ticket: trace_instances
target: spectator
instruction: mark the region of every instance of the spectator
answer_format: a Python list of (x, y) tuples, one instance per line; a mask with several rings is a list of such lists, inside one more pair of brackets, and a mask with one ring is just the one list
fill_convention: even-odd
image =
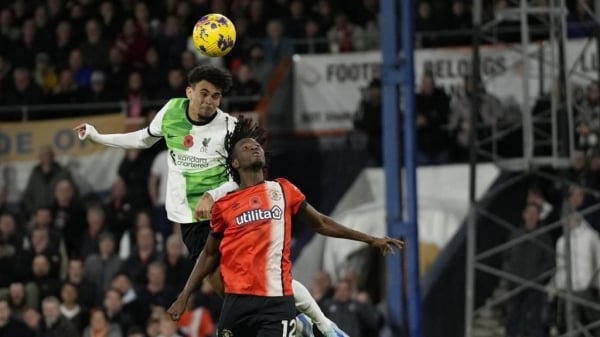
[[(259, 100), (258, 97), (262, 92), (262, 86), (260, 82), (253, 78), (252, 72), (250, 68), (247, 64), (241, 64), (238, 69), (233, 79), (233, 83), (230, 91), (230, 95), (236, 97), (236, 96), (244, 99), (243, 101), (233, 102), (229, 105), (229, 111), (234, 112), (243, 112), (254, 111)], [(257, 98), (252, 98), (248, 96), (256, 96)]]
[(260, 38), (264, 37), (266, 32), (265, 28), (266, 18), (264, 11), (264, 5), (262, 1), (258, 0), (251, 0), (249, 5), (247, 9), (248, 23), (248, 36), (251, 38)]
[(323, 31), (329, 31), (333, 27), (334, 21), (333, 10), (332, 5), (330, 0), (319, 0), (315, 6), (316, 7), (312, 10), (316, 13), (319, 24)]
[(99, 235), (98, 244), (99, 252), (88, 256), (85, 261), (85, 273), (87, 277), (95, 283), (95, 287), (97, 290), (96, 303), (101, 303), (104, 292), (108, 289), (113, 278), (120, 269), (122, 263), (115, 251), (115, 238), (110, 232), (104, 232)]
[(44, 322), (42, 326), (42, 332), (44, 336), (77, 337), (79, 336), (76, 329), (68, 319), (61, 315), (59, 306), (60, 304), (58, 299), (53, 296), (43, 298), (42, 305), (42, 311)]
[(359, 103), (358, 109), (354, 118), (354, 128), (365, 133), (368, 141), (367, 150), (369, 157), (369, 165), (376, 166), (380, 166), (383, 164), (382, 149), (382, 127), (381, 86), (381, 81), (378, 79), (372, 79), (368, 86), (366, 93)]
[(67, 282), (62, 285), (61, 294), (61, 298), (62, 302), (60, 306), (60, 312), (63, 316), (69, 320), (78, 333), (78, 335), (82, 333), (84, 328), (87, 326), (89, 318), (86, 311), (81, 307), (78, 301), (78, 294), (77, 287), (73, 284)]
[(362, 335), (362, 331), (368, 331), (377, 330), (377, 318), (374, 308), (352, 300), (352, 293), (350, 284), (346, 281), (342, 280), (337, 285), (333, 299), (324, 303), (323, 308), (324, 313), (344, 331), (350, 336), (362, 337), (368, 337)]
[[(506, 251), (504, 270), (512, 275), (524, 280), (528, 280), (541, 284), (545, 284), (549, 278), (542, 276), (549, 272), (553, 266), (552, 256), (553, 258), (552, 240), (548, 233), (533, 236)], [(546, 304), (545, 294), (537, 289), (526, 288), (516, 294), (509, 300), (507, 309), (506, 330), (507, 336), (512, 337), (523, 336), (525, 327), (529, 325), (532, 336), (545, 336), (544, 308)], [(514, 232), (511, 236), (511, 241), (526, 235), (530, 235), (539, 228), (540, 220), (540, 209), (537, 204), (527, 204), (523, 211), (522, 216), (524, 226)], [(517, 284), (509, 283), (510, 290), (516, 288)]]
[[(44, 255), (50, 263), (50, 273), (53, 277), (57, 278), (64, 273), (64, 262), (67, 257), (66, 250), (63, 239), (61, 238), (60, 233), (47, 227), (40, 226), (33, 229), (30, 236), (31, 247), (22, 257), (24, 262), (24, 266), (31, 268), (32, 262), (36, 255)], [(28, 273), (22, 274), (28, 276), (31, 274), (29, 269)], [(51, 214), (47, 216), (51, 219)]]
[(261, 83), (264, 88), (266, 85), (271, 76), (271, 74), (275, 66), (265, 58), (265, 54), (264, 47), (260, 44), (253, 44), (249, 49), (249, 57), (248, 64), (253, 71), (255, 79), (256, 79)]
[(433, 16), (431, 2), (425, 0), (418, 3), (417, 14), (415, 22), (415, 30), (418, 35), (417, 36), (416, 47), (429, 47), (439, 44), (438, 40), (435, 34), (431, 34), (439, 29), (438, 23)]
[(169, 156), (167, 149), (157, 155), (154, 160), (151, 169), (148, 185), (148, 189), (153, 208), (153, 221), (163, 238), (167, 238), (173, 231), (172, 224), (167, 217), (165, 206), (167, 189), (168, 164)]
[(179, 58), (181, 54), (187, 47), (187, 36), (181, 32), (181, 24), (178, 17), (174, 15), (167, 16), (163, 27), (156, 39), (155, 45), (160, 54), (160, 58), (165, 63), (167, 67), (172, 68), (177, 66), (179, 62)]
[(145, 149), (141, 150), (137, 149), (130, 149), (125, 151), (125, 155), (119, 167), (118, 174), (124, 180), (127, 187), (129, 199), (134, 209), (144, 209), (150, 205), (150, 200), (147, 187), (151, 166), (156, 154), (156, 150), (152, 148), (153, 149)]
[(109, 0), (106, 0), (101, 3), (99, 7), (100, 17), (100, 24), (102, 31), (102, 35), (105, 36), (107, 40), (111, 41), (115, 40), (120, 30), (121, 26), (120, 20), (117, 16), (113, 3)]
[(96, 70), (105, 69), (108, 65), (108, 55), (110, 48), (110, 44), (104, 37), (100, 24), (96, 19), (92, 18), (92, 19), (87, 20), (85, 27), (85, 41), (81, 45), (81, 50), (83, 58), (89, 66)]
[[(141, 228), (148, 228), (154, 231), (154, 227), (152, 222), (152, 218), (150, 212), (143, 210), (136, 213), (133, 226), (127, 230), (124, 234), (121, 239), (119, 251), (120, 256), (124, 260), (130, 257), (131, 254), (137, 245), (136, 240), (136, 232)], [(155, 243), (157, 251), (162, 251), (162, 247), (164, 246), (164, 239), (161, 234), (157, 232), (155, 235)]]
[(56, 33), (54, 45), (51, 48), (52, 63), (59, 69), (62, 69), (68, 66), (68, 62), (71, 51), (75, 48), (76, 44), (72, 36), (72, 30), (71, 23), (66, 20), (60, 22), (56, 27)]
[(264, 56), (267, 62), (271, 63), (272, 65), (276, 65), (284, 58), (293, 56), (294, 50), (294, 46), (287, 36), (283, 36), (283, 25), (281, 21), (276, 19), (268, 21), (267, 28), (267, 36), (263, 39)]
[(127, 117), (134, 118), (139, 118), (143, 117), (143, 104), (146, 99), (147, 101), (147, 95), (144, 88), (143, 78), (140, 72), (136, 71), (129, 74), (128, 85), (125, 93), (125, 97), (128, 106)]
[(86, 90), (90, 88), (90, 82), (93, 69), (84, 63), (82, 52), (80, 48), (74, 48), (69, 54), (68, 65), (73, 75), (77, 88)]
[(56, 183), (64, 179), (71, 180), (71, 173), (64, 168), (54, 160), (54, 151), (51, 146), (47, 145), (41, 147), (38, 153), (39, 163), (32, 170), (23, 195), (23, 201), (26, 214), (30, 215), (41, 206), (51, 205), (54, 201), (54, 191)]
[(146, 52), (149, 46), (149, 42), (147, 38), (140, 29), (133, 18), (129, 18), (124, 21), (121, 31), (116, 40), (115, 45), (124, 57), (124, 63), (138, 69), (144, 66)]
[[(4, 99), (4, 103), (7, 105), (33, 105), (43, 103), (44, 101), (43, 91), (32, 81), (31, 74), (28, 69), (19, 67), (14, 70), (13, 75), (13, 85), (11, 89)], [(36, 117), (35, 115), (31, 116), (27, 116), (32, 119)]]
[(123, 54), (118, 48), (114, 47), (109, 50), (109, 65), (106, 71), (107, 81), (107, 85), (108, 89), (120, 97), (125, 90), (125, 83), (127, 83), (130, 71), (130, 66), (124, 63)]
[(146, 306), (152, 307), (153, 306), (159, 306), (165, 308), (169, 307), (176, 298), (178, 293), (173, 289), (171, 285), (166, 283), (166, 267), (159, 261), (150, 263), (147, 267), (147, 282), (145, 287), (141, 288), (139, 294), (140, 301)]
[(70, 259), (68, 267), (67, 276), (65, 282), (71, 283), (77, 287), (77, 291), (79, 295), (79, 303), (87, 310), (95, 305), (96, 293), (98, 291), (95, 286), (95, 283), (88, 279), (84, 273), (84, 269), (83, 262), (78, 259)]
[(158, 92), (157, 97), (161, 99), (169, 99), (175, 97), (181, 97), (185, 95), (185, 90), (186, 86), (185, 77), (181, 69), (176, 68), (169, 71), (167, 77), (167, 86), (161, 87)]
[(19, 319), (24, 319), (24, 315), (28, 307), (29, 308), (34, 308), (39, 306), (39, 299), (37, 289), (35, 290), (29, 289), (27, 292), (24, 284), (20, 282), (14, 282), (9, 285), (8, 291), (8, 295), (7, 299), (9, 303), (13, 316)]
[[(113, 103), (117, 102), (119, 98), (115, 91), (107, 86), (107, 81), (106, 76), (103, 71), (96, 70), (91, 74), (90, 81), (90, 89), (88, 93), (88, 97), (86, 99), (86, 103)], [(115, 107), (108, 108), (97, 108), (93, 110), (99, 112), (113, 112), (118, 109)]]
[(472, 26), (472, 17), (464, 0), (453, 0), (451, 3), (450, 17), (445, 20), (445, 29), (451, 30), (451, 34), (447, 37), (443, 39), (445, 43), (443, 44), (454, 45), (467, 45), (471, 43), (471, 34), (470, 30)]
[(304, 28), (306, 20), (305, 19), (305, 12), (304, 3), (299, 0), (294, 0), (289, 2), (288, 9), (287, 17), (285, 20), (285, 30), (290, 38), (295, 39), (299, 39), (303, 37), (305, 30)]
[(381, 14), (377, 13), (373, 20), (368, 21), (365, 26), (364, 32), (365, 44), (365, 50), (380, 50), (381, 46), (381, 36), (380, 32), (381, 28), (380, 15)]
[(188, 276), (190, 275), (193, 268), (193, 261), (185, 257), (183, 253), (183, 243), (179, 234), (173, 234), (166, 240), (166, 252), (164, 260), (164, 264), (166, 269), (166, 284), (170, 285), (175, 291), (179, 291), (183, 289)]
[[(26, 247), (28, 246), (28, 242), (18, 226), (15, 216), (10, 213), (2, 213), (0, 216), (0, 270), (7, 271), (13, 271), (18, 270), (19, 257), (22, 256)], [(4, 272), (0, 274), (0, 288), (7, 287), (20, 276), (15, 273)]]
[(327, 42), (327, 38), (325, 34), (322, 30), (317, 20), (313, 18), (309, 18), (306, 22), (304, 26), (304, 30), (300, 40), (296, 45), (296, 49), (297, 53), (302, 54), (321, 54), (329, 52), (329, 43)]
[[(66, 68), (60, 71), (59, 78), (59, 83), (55, 88), (53, 93), (49, 101), (55, 104), (68, 104), (77, 103), (81, 102), (83, 97), (82, 92), (78, 86), (75, 80), (73, 72), (70, 69)], [(72, 111), (66, 111), (59, 113), (53, 113), (53, 115), (47, 117), (53, 118), (62, 117), (60, 118), (71, 117)]]
[[(0, 12), (0, 35), (7, 41), (16, 41), (19, 37), (20, 33), (19, 29), (15, 25), (13, 16), (12, 11), (8, 8), (3, 8)], [(2, 50), (5, 52), (8, 50)]]
[(77, 197), (75, 187), (71, 181), (67, 179), (62, 179), (55, 184), (55, 202), (53, 206), (54, 221), (53, 222), (55, 227), (61, 234), (65, 241), (68, 256), (73, 257), (79, 254), (80, 250), (80, 246), (84, 231), (85, 215), (85, 210), (83, 205)]
[(104, 294), (103, 306), (103, 310), (105, 311), (107, 316), (110, 323), (115, 324), (120, 327), (121, 331), (129, 331), (133, 324), (133, 321), (129, 312), (123, 310), (122, 293), (118, 290), (114, 288), (108, 288)]
[(332, 299), (335, 291), (335, 289), (332, 285), (332, 280), (330, 274), (324, 271), (321, 271), (316, 273), (313, 279), (313, 285), (311, 289), (311, 294), (316, 301), (321, 305), (323, 303)]
[[(596, 303), (599, 301), (598, 294), (600, 287), (596, 274), (600, 267), (600, 239), (597, 232), (592, 229), (579, 213), (574, 212), (569, 214), (568, 219), (568, 225), (570, 244), (570, 250), (571, 256), (567, 256), (565, 245), (566, 240), (564, 235), (560, 237), (556, 243), (556, 273), (554, 279), (556, 288), (560, 291), (566, 291), (567, 287), (567, 273), (571, 273), (573, 296)], [(575, 318), (579, 324), (584, 326), (591, 323), (599, 320), (600, 316), (598, 311), (583, 304), (574, 303), (575, 309)], [(558, 317), (564, 317), (565, 304), (561, 297), (559, 300), (559, 312)], [(559, 331), (564, 332), (565, 326), (563, 321), (559, 321)], [(570, 270), (566, 270), (566, 260), (568, 257), (571, 261), (570, 266)], [(598, 336), (598, 328), (594, 328), (590, 333), (594, 336)]]
[(584, 100), (580, 106), (576, 109), (577, 122), (576, 122), (578, 138), (577, 140), (578, 146), (584, 149), (590, 149), (598, 145), (597, 142), (598, 135), (600, 135), (600, 89), (598, 83), (592, 82), (586, 87), (586, 95)]
[(469, 152), (469, 140), (470, 134), (473, 129), (471, 125), (471, 116), (472, 104), (475, 94), (479, 99), (479, 113), (477, 117), (478, 123), (476, 134), (480, 140), (484, 136), (491, 135), (491, 130), (496, 120), (501, 113), (501, 107), (500, 100), (494, 96), (486, 92), (483, 87), (479, 93), (475, 89), (472, 77), (469, 75), (464, 77), (462, 90), (457, 94), (452, 96), (450, 103), (449, 130), (454, 134), (454, 142), (457, 146), (457, 150), (455, 156), (459, 161), (467, 161)]
[(58, 297), (60, 294), (60, 288), (61, 284), (59, 280), (51, 275), (51, 267), (50, 262), (45, 255), (39, 254), (34, 257), (31, 265), (32, 271), (32, 277), (28, 286), (29, 287), (35, 287), (39, 293), (39, 298), (45, 298), (49, 296), (54, 296)]
[(193, 52), (189, 50), (184, 50), (186, 51), (183, 51), (180, 57), (180, 66), (183, 72), (187, 74), (188, 73), (195, 67), (200, 64), (199, 63), (195, 56)]
[(24, 69), (28, 69), (32, 67), (34, 63), (34, 57), (41, 49), (38, 48), (37, 42), (35, 39), (36, 35), (35, 28), (35, 23), (31, 18), (22, 23), (20, 38), (14, 44), (14, 50), (6, 50), (11, 54), (11, 59), (16, 67), (23, 67)]
[(347, 15), (343, 13), (339, 13), (335, 15), (335, 25), (329, 30), (327, 35), (330, 43), (330, 48), (332, 52), (342, 52), (359, 51), (364, 50), (364, 33), (361, 27), (350, 22)]
[[(146, 66), (142, 74), (143, 78), (143, 82), (148, 93), (148, 96), (154, 98), (161, 97), (157, 95), (159, 95), (159, 91), (162, 87), (165, 79), (167, 75), (166, 72), (166, 68), (163, 63), (155, 47), (150, 47), (146, 53)], [(185, 90), (180, 90), (177, 95), (172, 96), (168, 96), (168, 98), (175, 97), (182, 94)]]
[(116, 289), (123, 294), (122, 299), (122, 311), (131, 314), (131, 318), (134, 324), (138, 326), (145, 326), (150, 315), (150, 308), (142, 304), (128, 274), (124, 272), (121, 272), (115, 276), (112, 283), (112, 287)]
[(35, 62), (35, 66), (33, 76), (35, 82), (43, 91), (45, 95), (52, 93), (58, 84), (58, 76), (52, 65), (51, 65), (49, 56), (46, 52), (41, 52), (36, 55)]
[(122, 179), (118, 178), (112, 186), (111, 193), (104, 206), (107, 222), (109, 226), (108, 230), (113, 234), (116, 242), (120, 241), (124, 232), (128, 230), (132, 227), (133, 219), (133, 214), (134, 208), (129, 200), (127, 187)]
[(34, 335), (30, 328), (24, 323), (20, 320), (13, 317), (12, 315), (10, 306), (7, 300), (3, 299), (0, 299), (0, 336), (30, 337), (33, 337)]
[(156, 244), (153, 230), (147, 227), (143, 227), (136, 230), (136, 245), (130, 256), (123, 262), (122, 269), (123, 271), (127, 271), (132, 277), (134, 284), (141, 286), (147, 283), (146, 274), (147, 276), (147, 268), (151, 263), (160, 261), (162, 257), (160, 253), (156, 249)]
[(134, 13), (135, 23), (140, 30), (140, 34), (147, 38), (150, 38), (155, 35), (152, 25), (151, 20), (151, 14), (149, 10), (148, 5), (144, 2), (138, 2), (134, 4)]
[(42, 317), (40, 313), (37, 309), (31, 307), (26, 309), (23, 315), (23, 321), (27, 326), (33, 333), (33, 336), (38, 337), (42, 337), (41, 326)]
[(444, 164), (448, 162), (449, 158), (449, 153), (448, 149), (449, 139), (448, 134), (446, 129), (448, 124), (449, 112), (449, 98), (441, 88), (436, 87), (432, 72), (426, 71), (421, 80), (420, 92), (416, 96), (416, 118), (418, 157), (418, 161), (420, 165), (429, 165)]
[(90, 314), (90, 324), (86, 327), (82, 337), (122, 337), (122, 334), (118, 325), (111, 323), (103, 310), (99, 309), (93, 309)]
[(87, 208), (87, 231), (84, 233), (81, 246), (80, 256), (84, 261), (89, 256), (98, 252), (98, 247), (100, 235), (108, 227), (105, 222), (105, 216), (104, 211), (99, 205), (92, 205)]

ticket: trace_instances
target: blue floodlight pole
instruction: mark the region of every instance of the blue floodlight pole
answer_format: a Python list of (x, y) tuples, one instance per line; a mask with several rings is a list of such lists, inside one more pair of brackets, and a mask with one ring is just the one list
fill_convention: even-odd
[[(406, 329), (411, 337), (422, 337), (419, 274), (419, 248), (417, 215), (416, 168), (414, 64), (414, 2), (410, 1), (382, 0), (381, 5), (381, 35), (383, 60), (382, 69), (383, 96), (382, 101), (383, 143), (386, 190), (386, 210), (388, 235), (395, 237), (403, 236), (407, 243), (406, 251), (407, 258), (408, 285), (405, 304), (401, 261), (397, 255), (388, 257), (386, 262), (388, 275), (387, 290), (387, 299), (390, 323), (396, 336), (400, 334), (400, 329)], [(403, 222), (402, 192), (401, 179), (402, 175), (400, 155), (403, 146), (406, 188), (405, 194), (407, 219)], [(403, 142), (399, 141), (401, 132), (399, 114), (399, 87), (401, 87), (403, 95), (402, 107), (404, 132)], [(404, 321), (405, 314), (408, 319), (408, 328)]]

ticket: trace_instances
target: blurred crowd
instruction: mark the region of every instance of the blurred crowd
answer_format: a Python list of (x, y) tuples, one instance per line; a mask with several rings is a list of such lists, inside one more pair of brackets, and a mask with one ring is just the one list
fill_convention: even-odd
[[(189, 1), (69, 0), (18, 0), (0, 3), (0, 106), (47, 104), (95, 103), (128, 101), (130, 117), (138, 117), (146, 113), (141, 102), (166, 99), (183, 94), (186, 84), (185, 77), (188, 70), (201, 63), (209, 63), (229, 69), (236, 77), (230, 96), (245, 96), (260, 95), (273, 69), (281, 59), (296, 53), (318, 53), (343, 52), (378, 48), (378, 2), (374, 0), (357, 0), (338, 2), (327, 0), (302, 1), (298, 0), (282, 1), (242, 0), (224, 1), (197, 0)], [(203, 15), (212, 12), (225, 14), (234, 22), (237, 33), (236, 47), (225, 58), (208, 58), (196, 51), (191, 40), (191, 32), (196, 21)], [(242, 106), (229, 106), (231, 112), (251, 108), (256, 101), (251, 101)], [(55, 114), (36, 116), (32, 118), (63, 117)]]

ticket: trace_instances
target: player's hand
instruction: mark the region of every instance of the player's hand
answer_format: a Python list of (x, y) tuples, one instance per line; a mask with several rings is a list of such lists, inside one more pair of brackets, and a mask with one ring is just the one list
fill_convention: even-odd
[(86, 123), (84, 123), (79, 125), (72, 129), (77, 133), (77, 134), (80, 140), (84, 140), (88, 138), (89, 135), (97, 131), (95, 129), (93, 126)]
[(182, 315), (185, 310), (187, 304), (188, 298), (184, 296), (180, 295), (179, 295), (176, 300), (172, 304), (167, 311), (167, 313), (171, 316), (172, 320), (176, 321), (180, 320)]
[(198, 202), (195, 208), (195, 215), (197, 219), (209, 219), (211, 218), (211, 214), (214, 203), (214, 201), (212, 197), (209, 193), (204, 193), (203, 195)]
[(384, 256), (388, 254), (394, 254), (394, 247), (401, 249), (404, 247), (404, 241), (392, 238), (386, 236), (382, 238), (376, 238), (371, 244), (372, 247), (379, 249)]

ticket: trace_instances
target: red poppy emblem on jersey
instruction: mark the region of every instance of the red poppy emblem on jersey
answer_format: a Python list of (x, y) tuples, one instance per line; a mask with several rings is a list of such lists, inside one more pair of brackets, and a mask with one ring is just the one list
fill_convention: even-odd
[(183, 140), (183, 145), (188, 148), (192, 147), (194, 144), (194, 140), (192, 135), (186, 135)]
[(251, 197), (249, 201), (250, 207), (254, 208), (258, 208), (261, 207), (261, 203), (262, 205), (260, 198), (256, 197)]

